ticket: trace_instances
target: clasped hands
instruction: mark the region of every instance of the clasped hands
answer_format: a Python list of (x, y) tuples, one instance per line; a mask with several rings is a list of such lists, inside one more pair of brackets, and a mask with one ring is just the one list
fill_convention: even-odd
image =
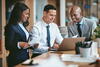
[(35, 44), (32, 46), (31, 46), (26, 42), (19, 42), (19, 46), (22, 48), (32, 48), (30, 49), (38, 48), (38, 45), (40, 44)]

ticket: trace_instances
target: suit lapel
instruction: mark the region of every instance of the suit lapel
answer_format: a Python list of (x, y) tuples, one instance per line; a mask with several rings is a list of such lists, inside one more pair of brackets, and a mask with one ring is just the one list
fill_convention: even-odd
[[(88, 21), (84, 20), (83, 19), (82, 30), (81, 28), (82, 36), (86, 35), (85, 34), (86, 33), (87, 33), (89, 29), (89, 27), (86, 22)], [(85, 22), (85, 23), (84, 24), (84, 22)], [(84, 33), (84, 34), (83, 34), (83, 33)]]
[(70, 28), (71, 32), (73, 35), (77, 35), (78, 33), (76, 24), (73, 24)]
[(25, 41), (27, 41), (25, 33), (19, 25), (16, 26), (18, 32), (22, 37)]

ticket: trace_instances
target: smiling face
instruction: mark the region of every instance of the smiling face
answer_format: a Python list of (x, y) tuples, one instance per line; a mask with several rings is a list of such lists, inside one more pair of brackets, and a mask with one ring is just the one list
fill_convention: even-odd
[(26, 9), (26, 10), (22, 12), (21, 16), (21, 20), (19, 21), (26, 22), (29, 18), (30, 13), (29, 9)]
[(50, 24), (48, 23), (54, 22), (56, 15), (56, 10), (52, 10), (52, 9), (48, 11), (44, 11), (43, 15), (43, 19), (46, 23)]
[(73, 22), (79, 22), (81, 18), (81, 13), (74, 11), (76, 12), (72, 12), (71, 14), (71, 18)]
[(70, 14), (72, 21), (76, 23), (81, 21), (82, 16), (81, 9), (78, 7), (72, 7), (70, 11)]

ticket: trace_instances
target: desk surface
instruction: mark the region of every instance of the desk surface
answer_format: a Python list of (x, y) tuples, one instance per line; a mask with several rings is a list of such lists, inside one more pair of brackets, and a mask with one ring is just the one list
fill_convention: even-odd
[[(33, 58), (34, 62), (37, 62), (40, 63), (44, 61), (47, 61), (44, 65), (48, 63), (49, 63), (48, 60), (51, 57), (54, 56), (56, 58), (56, 60), (60, 60), (60, 62), (64, 63), (67, 66), (68, 64), (76, 64), (79, 65), (79, 67), (95, 67), (95, 64), (92, 65), (89, 65), (89, 63), (82, 63), (82, 62), (68, 62), (68, 61), (65, 61), (65, 62), (61, 60), (60, 56), (61, 56), (61, 54), (75, 54), (75, 51), (58, 51), (58, 52), (48, 52), (48, 53), (45, 53), (41, 55), (34, 58)], [(42, 67), (38, 65), (35, 66), (33, 65), (33, 66), (26, 66), (26, 65), (22, 65), (22, 64), (16, 65), (15, 67)], [(59, 64), (59, 62), (56, 62), (56, 64)], [(100, 54), (100, 49), (99, 49), (99, 54)], [(54, 60), (55, 61), (55, 59)], [(43, 66), (42, 66), (43, 67)], [(50, 66), (49, 66), (50, 67)], [(60, 67), (60, 66), (59, 66)]]

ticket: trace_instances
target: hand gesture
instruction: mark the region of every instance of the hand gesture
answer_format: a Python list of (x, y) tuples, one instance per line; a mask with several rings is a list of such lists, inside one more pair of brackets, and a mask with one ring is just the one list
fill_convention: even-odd
[(26, 42), (19, 42), (19, 46), (22, 48), (28, 48), (30, 45)]

